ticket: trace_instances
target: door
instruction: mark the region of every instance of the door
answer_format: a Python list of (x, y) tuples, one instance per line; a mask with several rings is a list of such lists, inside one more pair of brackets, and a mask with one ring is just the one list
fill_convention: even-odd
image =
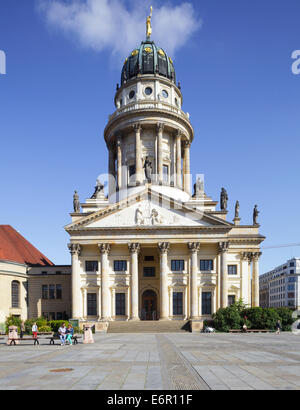
[(157, 320), (157, 296), (155, 292), (150, 290), (144, 292), (142, 299), (142, 310), (141, 319), (144, 320)]

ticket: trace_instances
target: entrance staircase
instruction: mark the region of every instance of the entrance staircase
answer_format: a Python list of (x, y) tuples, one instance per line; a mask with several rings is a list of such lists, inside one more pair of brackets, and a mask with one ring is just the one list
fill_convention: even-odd
[(147, 321), (127, 322), (121, 321), (109, 322), (107, 333), (167, 333), (190, 332), (190, 321), (175, 320), (173, 321)]

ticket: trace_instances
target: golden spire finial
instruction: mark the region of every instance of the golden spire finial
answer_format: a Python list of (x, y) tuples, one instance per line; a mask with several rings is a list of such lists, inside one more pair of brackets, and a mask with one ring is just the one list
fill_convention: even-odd
[(147, 40), (151, 40), (150, 39), (152, 32), (151, 20), (152, 16), (153, 8), (151, 5), (150, 10), (150, 16), (147, 17), (146, 24), (146, 30)]

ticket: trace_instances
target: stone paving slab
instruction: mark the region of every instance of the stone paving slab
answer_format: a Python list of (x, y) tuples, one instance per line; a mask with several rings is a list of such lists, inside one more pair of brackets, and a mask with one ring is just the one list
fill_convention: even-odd
[[(209, 334), (174, 333), (170, 334), (96, 334), (94, 345), (58, 346), (49, 346), (46, 340), (41, 342), (40, 347), (25, 343), (17, 346), (7, 346), (3, 341), (0, 345), (0, 390), (16, 390), (20, 389), (31, 390), (98, 390), (181, 390), (185, 389), (192, 390), (300, 390), (300, 338), (291, 333), (273, 334)], [(71, 372), (52, 373), (51, 370), (71, 368)]]

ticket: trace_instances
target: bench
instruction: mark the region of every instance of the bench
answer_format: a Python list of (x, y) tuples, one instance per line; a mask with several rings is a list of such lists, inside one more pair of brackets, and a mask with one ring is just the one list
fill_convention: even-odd
[[(54, 345), (55, 344), (55, 340), (59, 340), (60, 342), (60, 337), (58, 335), (54, 335), (50, 337), (45, 338), (49, 340), (50, 340), (50, 345)], [(74, 340), (74, 345), (79, 343), (77, 339), (81, 338), (81, 336), (75, 335), (72, 338), (73, 342)]]
[(31, 340), (29, 341), (34, 341), (34, 345), (38, 344), (39, 346), (39, 339), (37, 338), (21, 338), (17, 337), (19, 338), (8, 338), (8, 342), (9, 340), (10, 342), (9, 346), (16, 345), (16, 341), (26, 341)]
[(232, 329), (228, 331), (230, 332), (228, 333), (270, 333), (274, 332), (274, 330), (262, 329), (248, 329), (245, 331), (241, 329), (242, 330)]

